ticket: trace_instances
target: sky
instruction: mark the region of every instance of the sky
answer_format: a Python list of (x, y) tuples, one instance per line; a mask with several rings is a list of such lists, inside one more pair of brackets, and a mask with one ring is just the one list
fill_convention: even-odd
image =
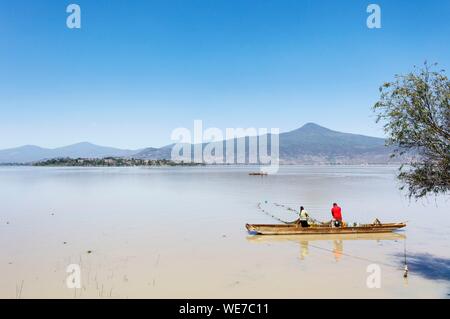
[[(194, 120), (202, 120), (204, 128), (279, 128), (281, 132), (293, 130), (308, 122), (313, 122), (335, 130), (382, 137), (383, 132), (371, 109), (379, 96), (378, 88), (384, 82), (392, 80), (396, 74), (407, 73), (426, 61), (439, 63), (440, 68), (448, 69), (450, 65), (450, 0), (403, 0), (389, 1), (369, 0), (128, 0), (0, 0), (0, 149), (30, 144), (46, 147), (57, 147), (84, 141), (102, 145), (133, 149), (170, 144), (172, 131), (180, 126), (193, 130)], [(73, 2), (81, 7), (81, 29), (68, 29), (66, 7)], [(373, 2), (381, 7), (381, 29), (368, 29), (366, 7)]]

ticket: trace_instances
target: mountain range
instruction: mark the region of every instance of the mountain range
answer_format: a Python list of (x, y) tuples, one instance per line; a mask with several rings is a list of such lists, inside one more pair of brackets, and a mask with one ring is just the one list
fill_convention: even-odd
[(116, 148), (99, 146), (87, 142), (83, 142), (63, 147), (50, 149), (32, 145), (27, 145), (15, 148), (0, 150), (0, 163), (26, 163), (38, 161), (46, 159), (71, 157), (69, 158), (102, 158), (111, 156), (118, 157), (129, 157), (139, 152), (135, 150), (125, 150)]
[[(279, 134), (280, 154), (280, 163), (319, 163), (350, 164), (382, 164), (394, 161), (390, 156), (392, 150), (385, 146), (385, 140), (380, 138), (348, 133), (337, 132), (313, 123), (308, 123), (298, 129), (288, 132)], [(52, 149), (29, 145), (4, 150), (0, 150), (0, 163), (28, 163), (47, 159), (67, 157), (75, 158), (132, 157), (142, 159), (170, 159), (173, 144), (158, 148), (151, 147), (137, 150), (120, 149), (95, 145), (87, 142)], [(246, 143), (246, 154), (248, 154), (248, 147)], [(226, 151), (224, 144), (224, 155)]]

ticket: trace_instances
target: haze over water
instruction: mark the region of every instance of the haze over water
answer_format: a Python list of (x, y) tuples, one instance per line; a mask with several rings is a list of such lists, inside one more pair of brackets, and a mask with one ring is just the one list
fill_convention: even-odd
[[(247, 175), (258, 168), (248, 166), (212, 167), (141, 168), (58, 168), (4, 167), (0, 169), (0, 298), (87, 298), (110, 297), (165, 298), (263, 297), (272, 298), (322, 297), (392, 297), (447, 298), (450, 291), (450, 205), (448, 195), (417, 202), (411, 201), (399, 190), (395, 175), (397, 166), (282, 166), (279, 174), (264, 177)], [(395, 235), (332, 237), (272, 237), (250, 236), (244, 227), (246, 223), (279, 223), (258, 209), (258, 202), (272, 214), (284, 220), (294, 220), (296, 215), (274, 204), (281, 204), (297, 209), (301, 204), (317, 220), (330, 220), (330, 205), (335, 201), (341, 205), (345, 221), (370, 224), (376, 217), (383, 222), (409, 221), (406, 230)], [(68, 289), (66, 285), (66, 267), (70, 264), (80, 264), (82, 289)], [(381, 288), (368, 288), (366, 284), (369, 264), (378, 264), (381, 268)], [(405, 244), (410, 271), (408, 279), (403, 279), (404, 252)]]

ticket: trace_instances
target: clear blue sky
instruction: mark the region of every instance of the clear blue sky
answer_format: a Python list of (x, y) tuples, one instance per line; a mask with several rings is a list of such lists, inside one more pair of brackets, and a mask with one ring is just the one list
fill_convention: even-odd
[[(379, 136), (384, 134), (376, 124), (370, 108), (378, 97), (378, 87), (384, 81), (391, 80), (396, 73), (405, 73), (426, 60), (439, 63), (442, 68), (450, 68), (450, 0), (419, 1), (409, 0), (384, 1), (264, 0), (160, 0), (139, 1), (111, 0), (28, 0), (0, 0), (0, 149), (27, 144), (55, 147), (83, 141), (117, 147), (136, 148), (169, 144), (171, 131), (178, 126), (192, 128), (194, 119), (203, 119), (205, 127), (277, 127), (283, 132), (297, 128), (307, 122), (314, 122), (336, 130)], [(66, 6), (71, 3), (80, 4), (82, 12), (82, 28), (74, 31), (66, 27)], [(382, 10), (382, 29), (368, 29), (366, 8), (369, 3), (378, 3)]]

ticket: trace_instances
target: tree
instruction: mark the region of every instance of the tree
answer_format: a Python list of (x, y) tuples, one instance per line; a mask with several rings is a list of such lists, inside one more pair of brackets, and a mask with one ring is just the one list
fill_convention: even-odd
[(400, 167), (398, 177), (402, 183), (401, 189), (408, 187), (410, 197), (418, 198), (431, 194), (446, 194), (450, 188), (450, 83), (444, 70), (435, 71), (436, 63), (430, 67), (425, 61), (424, 67), (406, 75), (396, 75), (393, 82), (384, 83), (380, 88), (380, 98), (373, 108), (377, 116), (377, 123), (381, 121), (384, 123), (384, 130), (388, 137), (386, 145), (395, 147), (392, 156), (401, 156), (406, 153), (410, 155), (408, 163)]

